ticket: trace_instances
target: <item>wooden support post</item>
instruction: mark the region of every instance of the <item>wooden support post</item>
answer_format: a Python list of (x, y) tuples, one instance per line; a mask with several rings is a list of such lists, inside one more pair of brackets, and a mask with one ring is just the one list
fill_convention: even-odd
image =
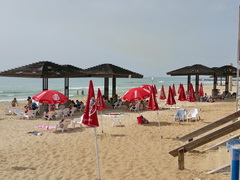
[(179, 170), (183, 170), (184, 168), (184, 147), (183, 147), (179, 149), (178, 152), (178, 168)]

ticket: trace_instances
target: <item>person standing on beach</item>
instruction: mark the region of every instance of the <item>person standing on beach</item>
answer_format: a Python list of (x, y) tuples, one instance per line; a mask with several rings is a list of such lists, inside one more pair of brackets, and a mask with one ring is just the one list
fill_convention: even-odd
[(11, 103), (12, 105), (12, 107), (16, 107), (18, 104), (16, 98), (14, 98)]
[(81, 94), (84, 95), (84, 90), (83, 91), (82, 89)]

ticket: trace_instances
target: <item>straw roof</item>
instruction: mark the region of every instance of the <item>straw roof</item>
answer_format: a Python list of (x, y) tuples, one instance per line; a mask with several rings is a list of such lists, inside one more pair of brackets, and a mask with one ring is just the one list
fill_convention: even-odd
[(86, 69), (85, 70), (86, 72), (90, 74), (91, 77), (108, 77), (125, 78), (130, 78), (128, 77), (135, 78), (143, 78), (143, 75), (140, 74), (123, 68), (117, 66), (112, 64), (102, 64)]
[(236, 77), (237, 75), (237, 68), (231, 65), (226, 65), (221, 67), (217, 67), (211, 68), (215, 71), (217, 71), (217, 73), (215, 73), (219, 76), (232, 76)]
[(176, 76), (193, 75), (212, 75), (217, 72), (214, 71), (214, 70), (206, 66), (199, 64), (194, 64), (196, 65), (188, 66), (181, 68), (168, 72), (167, 71), (167, 75)]
[(61, 78), (80, 77), (88, 77), (88, 75), (83, 69), (70, 65), (60, 65), (52, 62), (46, 61), (42, 61), (38, 62), (23, 66), (8, 70), (0, 72), (0, 76), (11, 77), (17, 77), (36, 78)]

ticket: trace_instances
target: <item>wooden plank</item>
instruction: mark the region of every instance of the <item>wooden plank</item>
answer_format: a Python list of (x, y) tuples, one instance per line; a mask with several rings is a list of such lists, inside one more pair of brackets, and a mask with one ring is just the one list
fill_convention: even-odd
[(226, 123), (239, 117), (240, 117), (240, 111), (236, 111), (238, 112), (235, 112), (227, 116), (216, 121), (205, 126), (194, 131), (179, 138), (179, 140), (184, 142), (194, 138), (195, 137), (200, 135), (221, 125)]
[(227, 141), (234, 139), (239, 139), (240, 135), (240, 134), (238, 134), (236, 135), (231, 137), (226, 140), (223, 141), (219, 143), (207, 148), (206, 150), (205, 148), (205, 151), (210, 150), (214, 150), (218, 148), (220, 146), (226, 145)]
[(178, 150), (182, 148), (184, 148), (184, 152), (187, 152), (196, 148), (207, 143), (212, 141), (225, 135), (234, 131), (239, 130), (240, 126), (240, 121), (237, 121), (229, 125), (215, 131), (200, 138), (183, 145), (169, 152), (169, 154), (170, 154), (175, 157), (178, 156)]
[(181, 170), (185, 169), (184, 168), (184, 148), (182, 148), (178, 150), (178, 168)]
[(230, 172), (230, 164), (226, 164), (224, 165), (219, 167), (213, 170), (207, 172), (207, 174), (210, 174), (222, 172)]

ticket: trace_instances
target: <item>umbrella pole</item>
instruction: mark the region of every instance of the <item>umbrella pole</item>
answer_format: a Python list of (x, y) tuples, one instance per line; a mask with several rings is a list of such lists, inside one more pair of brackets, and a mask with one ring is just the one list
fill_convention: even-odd
[(160, 124), (159, 117), (159, 110), (157, 110), (157, 120), (159, 125), (160, 135), (162, 139), (163, 137)]
[(102, 115), (102, 111), (101, 113), (101, 121), (102, 129), (102, 133), (104, 133), (103, 128)]
[(96, 156), (96, 162), (98, 174), (98, 180), (101, 180), (100, 169), (99, 160), (99, 156), (98, 151), (99, 153), (98, 149), (97, 136), (96, 130), (96, 126), (94, 129), (95, 142)]

